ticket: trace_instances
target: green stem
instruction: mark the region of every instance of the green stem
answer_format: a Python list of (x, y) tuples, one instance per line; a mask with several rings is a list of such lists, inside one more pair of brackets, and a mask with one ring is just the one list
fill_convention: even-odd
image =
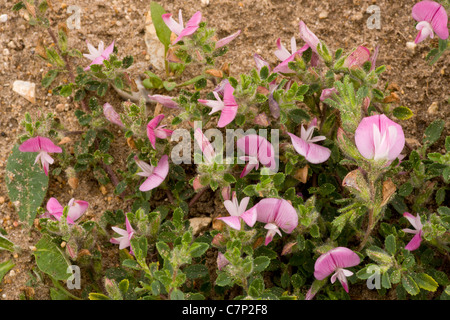
[(52, 281), (55, 287), (64, 292), (64, 294), (65, 294), (71, 298), (75, 300), (82, 300), (82, 299), (72, 294), (63, 287), (57, 280), (50, 276), (50, 278)]

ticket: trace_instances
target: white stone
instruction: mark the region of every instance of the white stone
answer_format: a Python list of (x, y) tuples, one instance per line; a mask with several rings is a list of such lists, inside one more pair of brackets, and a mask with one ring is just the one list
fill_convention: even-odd
[(150, 57), (149, 61), (156, 69), (161, 70), (165, 70), (165, 50), (164, 46), (160, 41), (157, 36), (156, 32), (151, 16), (150, 11), (146, 14), (145, 27), (145, 34), (144, 38), (146, 45), (147, 49), (147, 53)]
[(407, 42), (406, 45), (407, 50), (412, 53), (416, 52), (415, 51), (416, 46), (417, 46), (415, 42)]
[(30, 82), (26, 81), (16, 80), (13, 84), (13, 91), (14, 91), (29, 101), (34, 104), (36, 103), (36, 99), (35, 90), (36, 86), (35, 83)]
[(193, 234), (196, 235), (203, 229), (207, 227), (212, 221), (212, 218), (208, 217), (196, 217), (198, 218), (193, 218), (189, 219), (190, 225), (191, 226), (193, 230)]
[(8, 15), (7, 14), (4, 14), (0, 15), (0, 22), (3, 23), (7, 22), (8, 18)]

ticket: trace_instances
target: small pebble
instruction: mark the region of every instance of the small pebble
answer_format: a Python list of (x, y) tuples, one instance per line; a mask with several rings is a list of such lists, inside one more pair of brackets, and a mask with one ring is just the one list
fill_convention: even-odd
[(0, 22), (3, 23), (7, 22), (8, 18), (8, 15), (7, 14), (4, 14), (0, 15)]
[(416, 46), (415, 42), (410, 42), (412, 41), (408, 42), (407, 41), (406, 46), (407, 50), (411, 53), (414, 53), (415, 51), (415, 49), (417, 45)]
[(319, 19), (326, 19), (328, 17), (328, 13), (327, 11), (323, 11), (319, 13)]
[(2, 195), (0, 198), (0, 205), (5, 203), (5, 199)]
[(433, 115), (437, 113), (438, 112), (439, 104), (437, 102), (433, 102), (429, 107), (427, 111), (429, 115), (430, 114)]

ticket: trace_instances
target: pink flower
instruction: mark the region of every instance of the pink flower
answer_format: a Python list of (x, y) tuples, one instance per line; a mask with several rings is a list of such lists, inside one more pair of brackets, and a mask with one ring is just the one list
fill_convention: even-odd
[(333, 95), (338, 93), (337, 89), (335, 88), (329, 88), (322, 90), (322, 92), (320, 97), (320, 101), (323, 101), (327, 99), (332, 97)]
[[(73, 197), (68, 204), (69, 209), (68, 211), (67, 220), (68, 224), (74, 224), (76, 220), (78, 220), (85, 212), (89, 206), (88, 202), (80, 200), (75, 200)], [(64, 207), (59, 203), (57, 199), (52, 197), (47, 203), (47, 212), (42, 217), (54, 217), (59, 222), (63, 214)]]
[(291, 138), (292, 143), (294, 148), (296, 152), (305, 157), (308, 162), (315, 164), (322, 163), (328, 160), (332, 152), (327, 148), (314, 143), (320, 141), (327, 139), (325, 136), (319, 136), (313, 137), (314, 130), (317, 126), (317, 119), (315, 118), (309, 125), (308, 129), (305, 129), (302, 124), (301, 131), (301, 135), (302, 136), (298, 137), (293, 134), (289, 133), (288, 134)]
[(317, 280), (322, 280), (329, 276), (330, 274), (334, 273), (331, 278), (331, 282), (333, 283), (338, 279), (344, 288), (344, 289), (348, 294), (348, 286), (347, 277), (348, 277), (354, 274), (351, 271), (344, 269), (358, 265), (360, 263), (360, 259), (358, 255), (350, 249), (343, 247), (338, 247), (333, 249), (322, 255), (316, 260), (314, 270), (315, 268), (314, 275)]
[(147, 124), (147, 134), (148, 138), (150, 141), (153, 148), (155, 149), (156, 139), (156, 138), (165, 139), (166, 139), (172, 135), (173, 131), (174, 130), (164, 129), (165, 125), (159, 125), (159, 124), (165, 116), (162, 114), (157, 116), (153, 119)]
[(237, 142), (237, 147), (244, 152), (248, 156), (241, 156), (240, 159), (242, 160), (249, 161), (245, 166), (240, 176), (241, 178), (245, 176), (252, 170), (255, 168), (258, 169), (260, 163), (266, 167), (274, 171), (276, 167), (275, 154), (274, 148), (270, 142), (265, 138), (256, 134), (252, 134), (239, 138)]
[(104, 44), (101, 40), (99, 43), (98, 49), (95, 49), (95, 47), (91, 45), (88, 41), (86, 41), (87, 43), (88, 49), (90, 53), (88, 54), (83, 54), (85, 57), (92, 61), (89, 66), (84, 69), (85, 71), (90, 70), (90, 66), (93, 65), (102, 65), (104, 60), (108, 60), (114, 49), (114, 40), (105, 50), (104, 48)]
[(221, 220), (234, 229), (239, 230), (241, 229), (241, 220), (243, 220), (248, 226), (253, 227), (256, 221), (257, 216), (255, 210), (250, 210), (246, 211), (247, 206), (250, 199), (250, 197), (246, 197), (242, 199), (240, 204), (239, 204), (236, 196), (236, 192), (233, 191), (232, 200), (225, 200), (224, 205), (228, 212), (229, 212), (230, 216), (226, 217), (220, 217), (216, 220)]
[(162, 19), (170, 30), (178, 36), (172, 43), (172, 45), (177, 43), (184, 37), (192, 35), (199, 27), (202, 17), (201, 12), (197, 11), (186, 24), (185, 28), (183, 24), (182, 12), (180, 8), (179, 13), (179, 20), (178, 24), (172, 17), (172, 14), (167, 13), (162, 15)]
[(147, 178), (143, 184), (139, 188), (140, 191), (145, 192), (153, 189), (157, 187), (164, 181), (168, 174), (169, 168), (168, 157), (167, 155), (163, 155), (155, 168), (152, 165), (140, 160), (135, 156), (134, 158), (137, 165), (141, 168), (142, 172), (138, 172), (137, 175), (142, 176)]
[(223, 253), (219, 252), (218, 251), (217, 262), (218, 270), (221, 271), (224, 267), (230, 263)]
[(210, 115), (221, 110), (221, 114), (218, 123), (218, 127), (220, 128), (224, 127), (230, 123), (235, 119), (238, 110), (238, 106), (233, 95), (234, 89), (228, 81), (224, 85), (223, 98), (223, 102), (220, 98), (218, 91), (213, 91), (214, 96), (218, 100), (205, 100), (199, 99), (198, 102), (202, 104), (212, 108)]
[(427, 38), (427, 37), (434, 38), (434, 33), (436, 33), (440, 39), (446, 40), (449, 36), (448, 26), (448, 16), (446, 11), (442, 4), (432, 1), (423, 1), (414, 5), (412, 9), (412, 16), (415, 20), (419, 22), (416, 27), (419, 32), (415, 40), (416, 44), (421, 42)]
[(297, 50), (297, 47), (295, 37), (291, 37), (291, 53), (281, 44), (281, 40), (279, 37), (277, 40), (277, 45), (278, 49), (275, 52), (276, 57), (282, 61), (280, 64), (274, 68), (273, 72), (287, 73), (291, 73), (295, 72), (288, 67), (289, 62), (293, 61), (297, 55), (301, 56), (303, 52), (309, 48), (308, 44)]
[(148, 95), (149, 99), (156, 102), (161, 104), (166, 107), (171, 108), (179, 108), (178, 104), (174, 101), (173, 102), (173, 97), (161, 95)]
[(241, 30), (238, 30), (237, 32), (227, 37), (221, 39), (217, 41), (215, 45), (215, 49), (221, 48), (222, 47), (226, 45), (236, 38), (241, 32)]
[(320, 41), (316, 35), (312, 32), (310, 30), (302, 20), (299, 24), (300, 36), (312, 50), (315, 54), (318, 54), (317, 48), (320, 43)]
[(103, 112), (107, 120), (123, 128), (124, 126), (124, 125), (121, 120), (119, 115), (109, 103), (105, 103), (103, 106)]
[(121, 250), (130, 247), (130, 254), (133, 254), (130, 241), (131, 240), (133, 236), (135, 231), (134, 230), (131, 226), (127, 217), (126, 218), (126, 230), (116, 227), (112, 227), (112, 228), (117, 234), (121, 235), (121, 237), (113, 238), (110, 239), (110, 242), (114, 244), (119, 244), (119, 249)]
[(408, 220), (414, 228), (416, 230), (408, 229), (410, 228), (402, 229), (403, 232), (414, 234), (414, 236), (410, 242), (405, 246), (405, 249), (411, 251), (415, 250), (419, 248), (422, 240), (423, 228), (419, 214), (415, 217), (406, 211), (403, 215), (403, 216), (408, 219)]
[(207, 164), (213, 164), (214, 162), (214, 158), (217, 156), (213, 147), (206, 136), (203, 133), (200, 128), (197, 128), (195, 132), (194, 133), (194, 137), (198, 145), (199, 145), (204, 156), (204, 158)]
[(270, 72), (270, 69), (271, 71), (270, 64), (259, 55), (258, 54), (254, 54), (254, 59), (256, 66), (259, 72), (262, 68), (262, 67), (267, 66)]
[(49, 164), (53, 164), (54, 160), (48, 153), (62, 153), (62, 149), (56, 145), (48, 138), (38, 136), (33, 138), (29, 139), (24, 142), (18, 147), (21, 152), (39, 152), (34, 162), (36, 163), (40, 160), (43, 168), (46, 175), (48, 176)]
[(296, 211), (292, 205), (287, 201), (283, 199), (267, 198), (262, 200), (255, 206), (249, 210), (247, 214), (251, 214), (251, 211), (256, 211), (257, 216), (256, 220), (267, 224), (263, 227), (268, 230), (265, 240), (265, 244), (266, 246), (272, 241), (275, 234), (277, 233), (282, 236), (280, 229), (289, 234), (298, 226), (298, 216)]
[(360, 46), (348, 56), (344, 62), (343, 67), (350, 68), (348, 69), (362, 67), (364, 63), (370, 60), (370, 50), (363, 46)]
[(402, 127), (382, 114), (363, 118), (355, 132), (355, 143), (361, 155), (367, 159), (392, 161), (398, 157), (403, 149), (405, 144), (405, 139)]

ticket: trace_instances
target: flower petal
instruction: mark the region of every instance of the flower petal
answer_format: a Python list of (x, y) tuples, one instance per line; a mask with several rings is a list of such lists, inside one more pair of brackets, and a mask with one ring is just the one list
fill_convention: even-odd
[(183, 26), (179, 23), (178, 23), (172, 18), (172, 14), (168, 13), (166, 13), (161, 16), (164, 22), (170, 30), (174, 33), (178, 35), (182, 32), (183, 28)]
[(161, 104), (166, 107), (171, 108), (179, 108), (178, 104), (174, 101), (173, 102), (173, 97), (161, 95), (148, 95), (149, 99), (156, 102)]
[(332, 273), (338, 268), (342, 268), (351, 267), (359, 264), (360, 260), (359, 256), (351, 250), (347, 248), (343, 247), (337, 247), (320, 256), (316, 261), (315, 266), (315, 270), (314, 275), (316, 279), (321, 280), (327, 277)]
[(240, 230), (241, 228), (241, 218), (238, 216), (230, 216), (226, 217), (220, 217), (216, 219), (222, 221), (232, 228), (236, 230)]
[(347, 68), (360, 67), (366, 62), (369, 61), (370, 56), (370, 52), (367, 48), (363, 46), (359, 46), (356, 50), (351, 53), (346, 59), (343, 65), (343, 66)]
[(307, 154), (305, 158), (308, 162), (315, 164), (323, 163), (324, 162), (328, 160), (331, 154), (331, 150), (327, 148), (313, 143), (309, 143), (308, 145), (308, 149)]
[(419, 248), (421, 244), (422, 239), (421, 234), (422, 236), (422, 232), (418, 232), (405, 247), (406, 250), (413, 251)]
[(320, 42), (320, 41), (316, 35), (312, 32), (310, 30), (303, 21), (300, 21), (299, 26), (300, 32), (300, 36), (307, 44), (311, 48), (314, 53), (318, 54), (317, 48)]
[(226, 45), (236, 38), (241, 32), (241, 30), (238, 30), (238, 31), (231, 35), (221, 39), (216, 42), (215, 47), (217, 49), (222, 47)]
[(154, 169), (153, 172), (145, 181), (139, 188), (139, 190), (144, 192), (147, 191), (151, 190), (157, 187), (164, 181), (167, 176), (169, 170), (168, 157), (167, 155), (163, 155), (160, 160), (158, 164)]

